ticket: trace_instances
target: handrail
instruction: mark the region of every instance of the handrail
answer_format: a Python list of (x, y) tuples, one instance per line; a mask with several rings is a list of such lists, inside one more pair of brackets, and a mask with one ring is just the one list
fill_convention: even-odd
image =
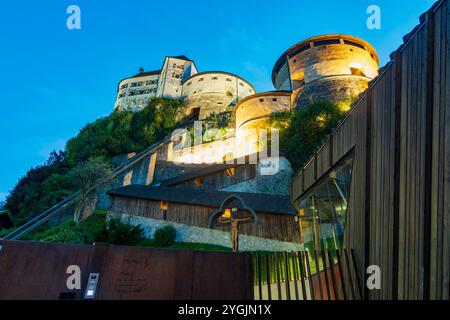
[[(41, 225), (78, 201), (77, 197), (82, 193), (78, 191), (50, 208), (24, 224), (4, 237), (4, 239), (15, 240), (20, 239), (24, 235), (34, 230)], [(112, 172), (112, 176), (105, 180), (98, 183), (88, 191), (94, 191), (103, 184), (110, 181), (115, 178), (121, 173), (147, 156), (152, 153), (157, 149), (171, 140), (170, 136), (167, 137), (152, 145), (140, 153), (129, 159), (117, 167)]]

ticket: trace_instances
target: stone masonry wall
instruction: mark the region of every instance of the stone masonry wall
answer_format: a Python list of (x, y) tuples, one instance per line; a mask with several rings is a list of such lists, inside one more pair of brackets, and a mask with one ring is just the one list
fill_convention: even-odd
[[(152, 238), (156, 230), (161, 227), (167, 225), (172, 225), (177, 231), (176, 242), (202, 243), (206, 243), (215, 245), (219, 245), (231, 248), (230, 233), (223, 231), (192, 226), (149, 218), (113, 212), (108, 212), (108, 218), (120, 219), (122, 222), (134, 225), (140, 225), (144, 230), (146, 238)], [(260, 250), (271, 251), (296, 251), (304, 249), (301, 244), (280, 241), (245, 235), (239, 235), (239, 243), (240, 251), (256, 251)]]

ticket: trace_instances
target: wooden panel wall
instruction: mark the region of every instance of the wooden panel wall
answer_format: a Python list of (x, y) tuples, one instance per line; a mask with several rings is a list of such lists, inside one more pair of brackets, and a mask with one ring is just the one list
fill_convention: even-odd
[[(288, 215), (257, 212), (260, 221), (257, 223), (241, 224), (239, 228), (240, 233), (242, 234), (283, 241), (300, 243), (300, 238), (298, 230), (298, 226), (293, 215)], [(205, 206), (173, 203), (169, 203), (166, 219), (168, 221), (199, 227), (208, 228), (208, 218), (219, 208)], [(117, 213), (123, 213), (157, 219), (163, 219), (163, 213), (160, 207), (160, 202), (152, 200), (127, 198), (117, 196), (113, 196), (110, 210)], [(228, 228), (223, 227), (218, 229), (228, 231)]]
[(446, 1), (436, 12), (434, 16), (434, 31), (435, 35), (434, 48), (434, 70), (433, 111), (433, 137), (431, 197), (431, 262), (430, 297), (434, 299), (450, 299), (449, 287), (450, 277), (450, 162), (450, 99), (449, 84), (450, 71), (449, 50), (450, 34), (449, 5)]
[(314, 165), (322, 164), (324, 158), (323, 151), (328, 149), (333, 166), (348, 152), (353, 149), (355, 154), (349, 203), (346, 224), (345, 247), (355, 250), (357, 263), (363, 284), (366, 266), (374, 264), (380, 266), (382, 273), (381, 290), (365, 291), (366, 299), (449, 299), (450, 257), (450, 128), (450, 87), (447, 81), (450, 72), (448, 60), (450, 35), (448, 1), (442, 0), (421, 18), (421, 24), (405, 38), (407, 42), (392, 56), (393, 60), (370, 86), (363, 98), (331, 136), (325, 145), (294, 179), (293, 194), (295, 200), (321, 177), (312, 177), (311, 171), (322, 172), (322, 165), (314, 170)]
[(392, 275), (393, 265), (393, 231), (394, 223), (393, 219), (394, 201), (394, 181), (395, 135), (395, 75), (396, 67), (393, 63), (371, 88), (370, 146), (371, 150), (367, 169), (370, 174), (370, 199), (368, 203), (370, 207), (369, 236), (370, 241), (369, 252), (369, 264), (377, 264), (386, 276), (382, 277), (381, 286), (383, 290), (369, 291), (371, 299), (392, 299), (392, 282), (388, 275)]

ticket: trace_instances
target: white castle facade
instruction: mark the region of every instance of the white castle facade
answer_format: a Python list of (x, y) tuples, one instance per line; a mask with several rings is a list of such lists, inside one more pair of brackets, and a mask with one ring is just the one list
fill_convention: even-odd
[(185, 56), (165, 57), (161, 70), (146, 72), (141, 68), (139, 73), (129, 78), (124, 79), (119, 82), (114, 110), (140, 111), (146, 106), (149, 99), (159, 97), (185, 100), (187, 106), (185, 115), (191, 115), (198, 119), (203, 119), (214, 113), (218, 113), (230, 110), (241, 100), (255, 93), (255, 88), (247, 81), (241, 77), (230, 73), (219, 71), (199, 72), (194, 62)]

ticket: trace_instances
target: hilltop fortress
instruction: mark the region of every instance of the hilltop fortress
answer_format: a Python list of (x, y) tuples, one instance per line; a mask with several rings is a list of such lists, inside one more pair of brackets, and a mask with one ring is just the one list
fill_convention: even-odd
[(201, 120), (206, 118), (213, 113), (220, 113), (231, 109), (235, 111), (237, 127), (261, 127), (262, 119), (276, 111), (297, 107), (304, 107), (315, 101), (326, 100), (337, 102), (360, 95), (367, 87), (368, 83), (378, 75), (378, 57), (376, 51), (368, 42), (352, 36), (337, 34), (331, 34), (309, 38), (300, 42), (285, 51), (275, 63), (272, 73), (272, 81), (276, 91), (257, 93), (253, 85), (243, 78), (231, 73), (220, 71), (199, 72), (194, 62), (185, 56), (165, 57), (161, 70), (146, 72), (141, 68), (138, 74), (120, 81), (118, 85), (114, 110), (123, 110), (138, 111), (144, 108), (149, 98), (160, 97), (185, 100), (187, 105), (186, 115)]
[[(372, 46), (363, 40), (347, 35), (336, 34), (313, 37), (303, 41), (286, 50), (277, 61), (273, 69), (272, 78), (275, 90), (267, 92), (257, 92), (250, 82), (237, 75), (221, 71), (200, 72), (193, 61), (185, 56), (165, 57), (161, 70), (146, 72), (141, 68), (138, 74), (119, 81), (114, 109), (138, 112), (146, 106), (149, 99), (158, 97), (183, 100), (185, 104), (184, 118), (195, 120), (206, 120), (214, 114), (226, 113), (232, 118), (226, 135), (221, 138), (196, 145), (184, 145), (172, 139), (165, 140), (153, 151), (122, 172), (114, 185), (107, 188), (108, 192), (100, 192), (96, 206), (107, 209), (110, 216), (143, 226), (149, 235), (159, 226), (169, 223), (176, 227), (179, 241), (229, 245), (229, 236), (226, 230), (208, 230), (208, 220), (211, 214), (223, 205), (222, 201), (236, 196), (254, 209), (261, 219), (260, 223), (246, 225), (241, 229), (240, 246), (242, 250), (292, 250), (301, 248), (302, 242), (295, 233), (286, 232), (298, 228), (295, 211), (290, 204), (290, 188), (293, 172), (289, 161), (276, 150), (269, 151), (259, 132), (269, 129), (269, 116), (275, 112), (308, 107), (311, 103), (323, 100), (338, 102), (358, 97), (368, 87), (368, 83), (378, 75), (378, 56)], [(117, 159), (119, 163), (135, 155), (131, 154)], [(235, 203), (236, 208), (243, 204)]]
[(234, 127), (227, 130), (232, 134), (220, 141), (206, 142), (200, 147), (193, 149), (176, 150), (168, 160), (186, 163), (214, 163), (238, 158), (261, 151), (258, 130), (267, 128), (267, 120), (272, 113), (297, 108), (303, 108), (316, 101), (325, 100), (337, 102), (356, 97), (366, 90), (369, 82), (378, 75), (378, 57), (374, 48), (364, 40), (351, 36), (339, 34), (333, 34), (313, 37), (300, 42), (285, 51), (275, 63), (272, 73), (272, 81), (276, 91), (257, 93), (251, 83), (239, 76), (231, 73), (220, 71), (199, 72), (194, 62), (185, 56), (165, 57), (161, 70), (146, 72), (141, 68), (138, 74), (119, 81), (114, 110), (122, 110), (139, 111), (145, 107), (149, 99), (156, 97), (185, 100), (186, 105), (185, 116), (195, 120), (203, 120), (214, 114), (226, 112), (232, 113)]

